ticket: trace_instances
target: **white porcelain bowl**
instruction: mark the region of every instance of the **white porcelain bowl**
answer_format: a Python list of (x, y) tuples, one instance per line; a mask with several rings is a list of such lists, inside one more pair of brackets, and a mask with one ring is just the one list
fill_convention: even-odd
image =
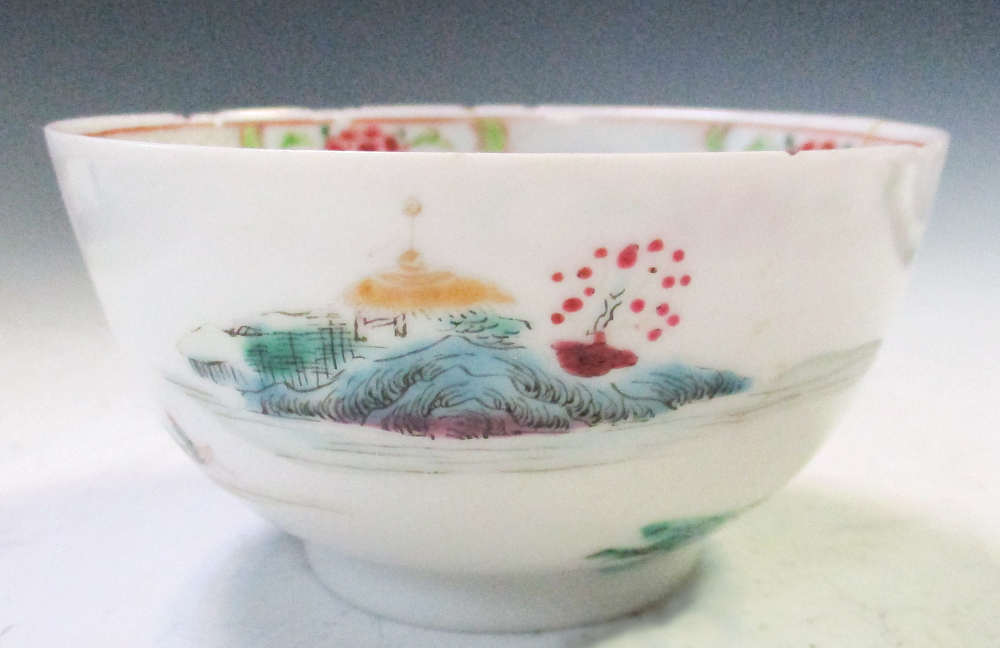
[(852, 387), (869, 365), (896, 306), (929, 210), (947, 147), (947, 135), (936, 129), (860, 118), (660, 108), (385, 107), (342, 110), (265, 109), (192, 116), (152, 115), (97, 117), (52, 123), (45, 131), (70, 217), (110, 325), (159, 398), (166, 427), (209, 476), (303, 541), (316, 574), (333, 592), (379, 614), (422, 625), (471, 630), (525, 630), (569, 626), (612, 618), (656, 601), (691, 572), (700, 538), (781, 487), (804, 465), (843, 410)]

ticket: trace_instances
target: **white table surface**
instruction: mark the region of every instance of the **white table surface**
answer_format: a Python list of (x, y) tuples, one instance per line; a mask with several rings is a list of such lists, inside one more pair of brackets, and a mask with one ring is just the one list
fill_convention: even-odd
[(43, 262), (24, 260), (0, 280), (0, 598), (0, 647), (269, 648), (336, 646), (355, 648), (547, 647), (594, 646), (815, 648), (884, 646), (969, 648), (1000, 645), (1000, 323), (1000, 264), (986, 245), (975, 255), (943, 242), (922, 253), (902, 310), (848, 414), (813, 461), (784, 492), (718, 532), (708, 544), (702, 574), (675, 597), (640, 616), (608, 625), (565, 632), (524, 635), (461, 635), (415, 629), (374, 618), (328, 596), (309, 575), (298, 546), (200, 474), (155, 422), (129, 379), (74, 256)]

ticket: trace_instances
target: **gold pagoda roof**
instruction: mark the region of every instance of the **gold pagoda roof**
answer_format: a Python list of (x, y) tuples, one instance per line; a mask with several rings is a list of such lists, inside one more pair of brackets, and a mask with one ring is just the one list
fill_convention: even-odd
[(397, 268), (364, 279), (347, 293), (346, 300), (355, 307), (365, 307), (394, 312), (412, 312), (417, 311), (468, 308), (484, 304), (512, 303), (515, 299), (492, 284), (460, 276), (448, 271), (430, 271), (426, 269), (417, 250), (409, 249), (399, 257)]

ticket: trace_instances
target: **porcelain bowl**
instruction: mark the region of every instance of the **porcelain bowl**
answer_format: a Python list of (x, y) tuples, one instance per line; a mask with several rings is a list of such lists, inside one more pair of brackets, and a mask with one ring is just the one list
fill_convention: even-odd
[(937, 129), (861, 118), (668, 108), (402, 106), (337, 110), (259, 109), (190, 116), (159, 114), (83, 118), (49, 124), (45, 132), (69, 215), (109, 324), (159, 402), (165, 427), (211, 478), (299, 539), (319, 579), (334, 593), (380, 615), (426, 626), (479, 631), (514, 631), (573, 626), (617, 617), (660, 599), (693, 571), (700, 539), (784, 485), (805, 464), (844, 410), (852, 388), (870, 365), (897, 304), (929, 211), (947, 148), (947, 135)]

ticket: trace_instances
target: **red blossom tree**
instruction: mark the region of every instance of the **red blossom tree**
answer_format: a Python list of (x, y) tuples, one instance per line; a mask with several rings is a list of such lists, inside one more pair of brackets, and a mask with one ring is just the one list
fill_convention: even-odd
[(397, 151), (406, 150), (406, 143), (401, 141), (397, 136), (387, 133), (377, 124), (352, 126), (328, 137), (325, 144), (326, 149), (344, 151)]
[(811, 139), (797, 145), (793, 145), (790, 140), (786, 149), (788, 153), (793, 155), (801, 151), (816, 150), (832, 150), (837, 148), (837, 143), (833, 140), (820, 141), (813, 139)]
[(673, 304), (679, 290), (691, 285), (691, 275), (684, 271), (685, 250), (678, 248), (668, 248), (661, 239), (654, 239), (644, 246), (634, 243), (624, 246), (615, 255), (603, 246), (593, 251), (592, 259), (574, 270), (554, 272), (551, 281), (566, 288), (558, 308), (549, 316), (552, 324), (561, 328), (581, 330), (585, 341), (575, 340), (561, 341), (553, 344), (559, 364), (569, 373), (585, 377), (602, 376), (613, 370), (635, 365), (639, 359), (634, 351), (613, 347), (607, 340), (609, 331), (626, 328), (641, 331), (648, 342), (656, 342), (682, 321)]

